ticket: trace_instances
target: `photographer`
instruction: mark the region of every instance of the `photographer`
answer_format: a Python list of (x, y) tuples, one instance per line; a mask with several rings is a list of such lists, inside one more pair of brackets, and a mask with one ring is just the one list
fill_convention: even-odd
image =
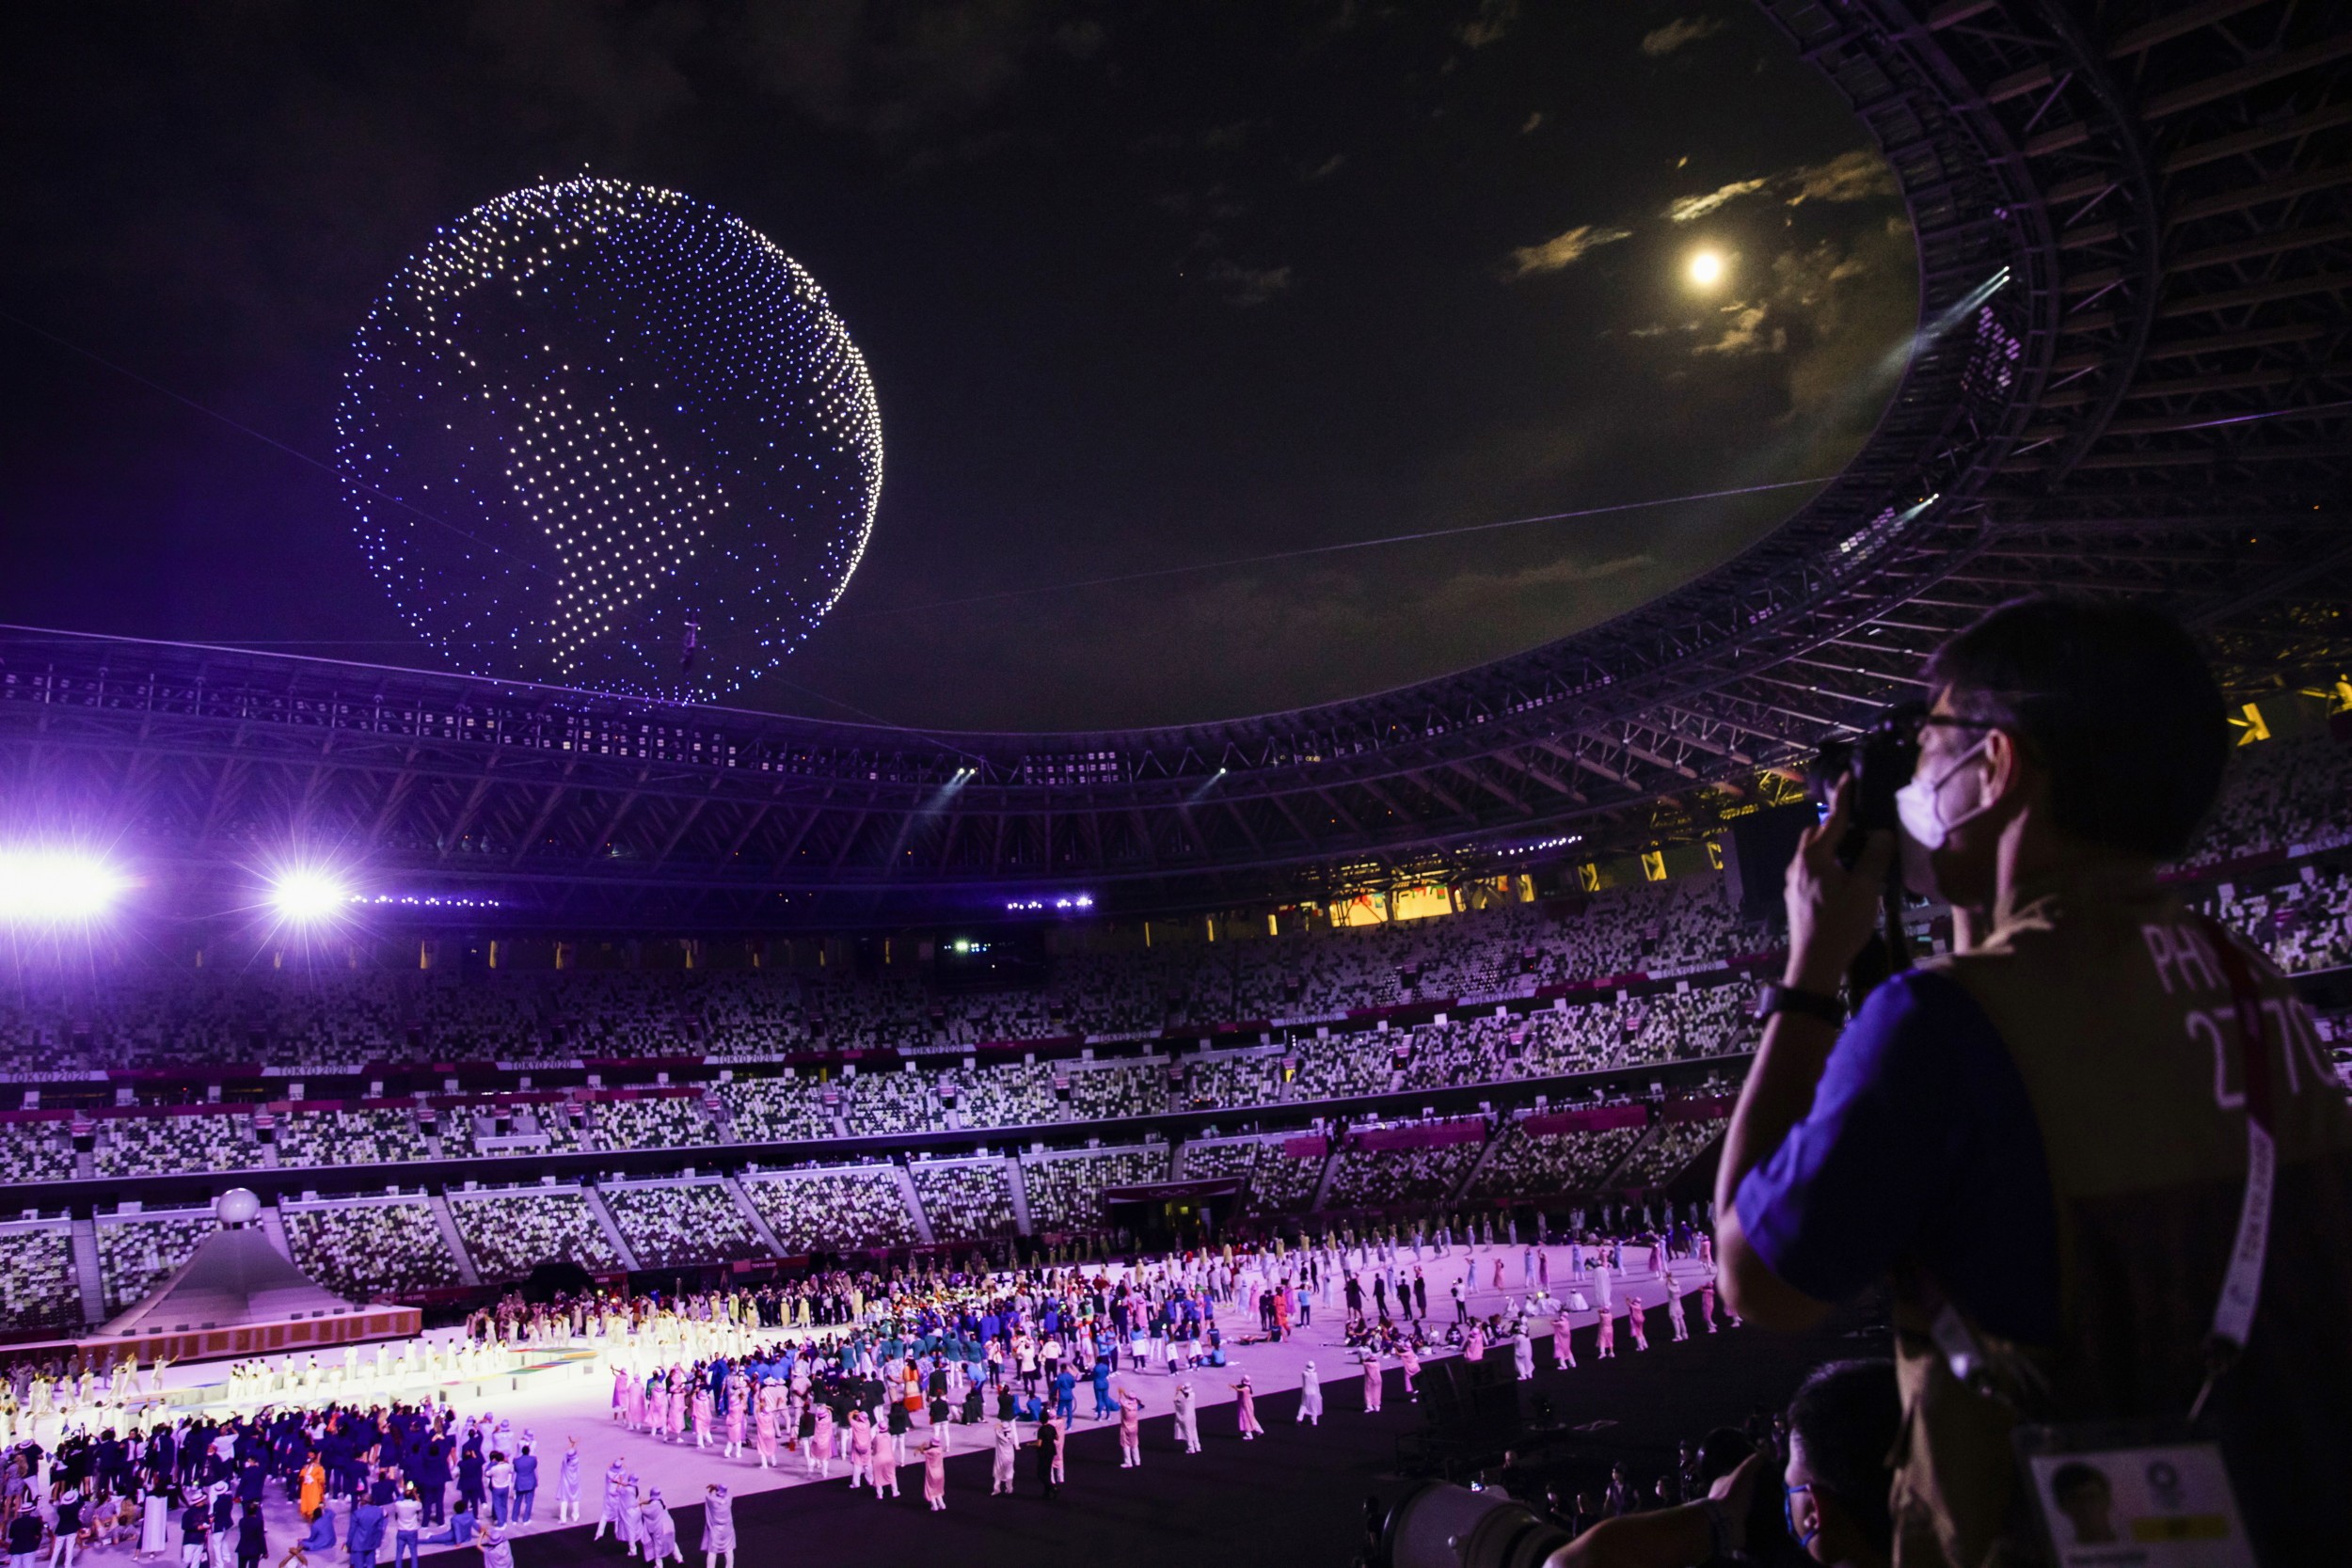
[[(1555, 1493), (1546, 1515), (1513, 1502), (1500, 1488), (1478, 1492), (1435, 1482), (1408, 1492), (1385, 1517), (1376, 1497), (1370, 1501), (1368, 1551), (1358, 1560), (1382, 1568), (1438, 1568), (1540, 1563), (1546, 1568), (1690, 1568), (1693, 1564), (1818, 1562), (1831, 1568), (1886, 1568), (1892, 1534), (1883, 1460), (1897, 1439), (1902, 1417), (1893, 1363), (1883, 1359), (1843, 1360), (1815, 1369), (1797, 1391), (1785, 1415), (1789, 1447), (1785, 1460), (1735, 1429), (1717, 1429), (1702, 1445), (1692, 1471), (1698, 1496), (1685, 1503), (1600, 1518), (1605, 1506), (1586, 1492), (1571, 1517), (1563, 1517)], [(1622, 1485), (1626, 1466), (1613, 1467)]]
[[(2342, 1560), (2352, 1541), (2351, 1343), (2343, 1328), (2352, 1306), (2352, 1119), (2291, 989), (2158, 886), (2157, 865), (2185, 849), (2217, 793), (2230, 746), (2222, 693), (2188, 635), (2154, 611), (2041, 597), (2002, 606), (1951, 640), (1929, 665), (1911, 781), (1895, 801), (1903, 832), (1872, 832), (1849, 868), (1840, 852), (1862, 798), (1850, 778), (1788, 869), (1789, 961), (1725, 1143), (1718, 1180), (1720, 1272), (1733, 1310), (1765, 1328), (1800, 1329), (1890, 1274), (1905, 1425), (1890, 1489), (1898, 1562), (1966, 1565), (2042, 1555), (2010, 1440), (2020, 1422), (2195, 1422), (2195, 1436), (2217, 1441), (2262, 1561)], [(1873, 932), (1884, 874), (1897, 858), (1910, 890), (1952, 904), (1956, 952), (1880, 984), (1840, 1032), (1839, 984)], [(2241, 1227), (2267, 1193), (2268, 1255)], [(2266, 1125), (2276, 1185), (2249, 1184)]]

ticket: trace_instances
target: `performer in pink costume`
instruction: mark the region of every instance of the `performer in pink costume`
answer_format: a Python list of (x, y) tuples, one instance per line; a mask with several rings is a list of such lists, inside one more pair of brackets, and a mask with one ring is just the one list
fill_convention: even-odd
[(1597, 1359), (1614, 1358), (1614, 1318), (1613, 1310), (1604, 1307), (1597, 1321)]
[(1665, 1305), (1673, 1340), (1679, 1343), (1689, 1338), (1688, 1325), (1680, 1293), (1670, 1283)]
[(1144, 1406), (1138, 1397), (1121, 1387), (1116, 1393), (1119, 1410), (1120, 1439), (1122, 1457), (1120, 1468), (1141, 1467), (1139, 1421)]
[(1047, 1418), (1045, 1424), (1053, 1427), (1056, 1439), (1052, 1465), (1052, 1481), (1057, 1486), (1066, 1483), (1066, 1459), (1068, 1449), (1069, 1424), (1057, 1413)]
[(760, 1468), (772, 1468), (776, 1459), (778, 1441), (777, 1422), (774, 1407), (762, 1392), (755, 1414), (754, 1433)]
[(872, 1482), (878, 1499), (886, 1492), (894, 1498), (900, 1496), (898, 1473), (900, 1457), (898, 1440), (883, 1426), (877, 1426), (873, 1433)]
[(1638, 1297), (1629, 1296), (1627, 1307), (1628, 1324), (1631, 1331), (1637, 1351), (1645, 1352), (1648, 1347), (1645, 1323), (1646, 1309), (1644, 1303)]
[(627, 1422), (632, 1381), (627, 1367), (615, 1369), (612, 1402), (611, 1417), (613, 1421)]
[(873, 1431), (869, 1418), (862, 1409), (851, 1413), (849, 1419), (847, 1446), (850, 1487), (855, 1490), (872, 1480)]
[(1703, 1282), (1699, 1290), (1701, 1315), (1709, 1335), (1719, 1332), (1715, 1310), (1716, 1299), (1716, 1289), (1711, 1274)]
[(692, 1418), (696, 1449), (707, 1449), (712, 1433), (714, 1414), (712, 1395), (707, 1386), (696, 1389), (692, 1399)]
[(679, 1369), (673, 1369), (670, 1392), (668, 1398), (668, 1437), (674, 1441), (681, 1439), (686, 1431), (687, 1395), (683, 1371)]
[(1553, 1320), (1551, 1349), (1555, 1370), (1574, 1369), (1577, 1365), (1573, 1351), (1571, 1323), (1565, 1310)]
[(1483, 1360), (1486, 1344), (1483, 1327), (1473, 1323), (1465, 1341), (1462, 1355), (1465, 1361), (1475, 1363)]
[(922, 1449), (924, 1471), (923, 1494), (929, 1509), (934, 1512), (945, 1511), (946, 1446), (934, 1436)]
[(625, 1507), (633, 1507), (633, 1502), (625, 1506), (622, 1500), (623, 1479), (626, 1473), (625, 1462), (616, 1457), (610, 1465), (602, 1482), (598, 1522), (592, 1535), (592, 1542), (600, 1541), (609, 1524), (613, 1528), (617, 1539), (626, 1544), (630, 1540), (630, 1533), (626, 1522)]
[(1492, 1271), (1491, 1287), (1499, 1291), (1504, 1288), (1504, 1272), (1502, 1259), (1499, 1256), (1492, 1260)]
[(814, 1431), (809, 1442), (807, 1460), (807, 1472), (829, 1479), (834, 1436), (834, 1419), (830, 1406), (819, 1403), (814, 1413)]
[(1415, 1347), (1409, 1341), (1400, 1347), (1400, 1360), (1404, 1375), (1403, 1382), (1411, 1402), (1418, 1402), (1417, 1379), (1422, 1368), (1422, 1361)]
[(704, 1528), (704, 1568), (719, 1568), (719, 1560), (723, 1557), (725, 1568), (736, 1568), (736, 1534), (732, 1514), (732, 1500), (724, 1484), (713, 1482), (707, 1486)]
[(1363, 1394), (1365, 1413), (1379, 1413), (1382, 1407), (1384, 1382), (1381, 1353), (1377, 1347), (1367, 1347), (1362, 1358)]
[(745, 1398), (734, 1397), (731, 1391), (724, 1430), (726, 1441), (725, 1457), (736, 1458), (740, 1456), (746, 1433), (746, 1414), (744, 1408)]
[(625, 1425), (630, 1431), (644, 1430), (646, 1423), (646, 1395), (643, 1381), (629, 1380), (626, 1386), (627, 1404)]
[(1237, 1393), (1237, 1420), (1239, 1431), (1244, 1441), (1253, 1440), (1264, 1433), (1256, 1417), (1254, 1406), (1254, 1389), (1246, 1372), (1240, 1382), (1232, 1386)]

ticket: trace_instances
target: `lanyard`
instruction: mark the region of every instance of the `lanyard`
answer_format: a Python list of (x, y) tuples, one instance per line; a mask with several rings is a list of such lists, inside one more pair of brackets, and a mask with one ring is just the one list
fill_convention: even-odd
[(2248, 1340), (2258, 1303), (2268, 1239), (2276, 1170), (2268, 1040), (2265, 1003), (2246, 958), (2219, 923), (2206, 917), (2201, 921), (2233, 994), (2238, 1020), (2238, 1050), (2247, 1118), (2249, 1174), (2234, 1242), (2220, 1297), (2214, 1311), (2210, 1349), (2211, 1370), (2190, 1415), (2193, 1421), (2217, 1376), (2236, 1356)]

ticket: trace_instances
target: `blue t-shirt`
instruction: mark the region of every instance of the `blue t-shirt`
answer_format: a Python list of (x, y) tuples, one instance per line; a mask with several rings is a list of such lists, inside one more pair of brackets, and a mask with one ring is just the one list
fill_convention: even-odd
[(1939, 974), (1911, 971), (1880, 986), (1838, 1037), (1809, 1111), (1778, 1149), (1740, 1182), (1736, 1211), (1750, 1244), (1779, 1279), (1819, 1301), (1843, 1301), (1903, 1259), (1920, 1264), (1962, 1308), (1993, 1334), (2031, 1343), (2055, 1342), (2060, 1326), (2055, 1204), (2039, 1124), (2018, 1069), (1990, 1020), (1960, 985)]

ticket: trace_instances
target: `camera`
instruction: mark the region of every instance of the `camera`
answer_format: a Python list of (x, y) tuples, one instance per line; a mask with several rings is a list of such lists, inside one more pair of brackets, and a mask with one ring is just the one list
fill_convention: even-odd
[(1497, 1491), (1474, 1490), (1438, 1481), (1424, 1481), (1405, 1493), (1381, 1523), (1370, 1560), (1378, 1568), (1541, 1568), (1571, 1543), (1570, 1533)]
[(1924, 705), (1914, 702), (1892, 707), (1854, 740), (1823, 741), (1806, 776), (1806, 796), (1819, 811), (1825, 812), (1838, 784), (1851, 780), (1849, 830), (1839, 847), (1839, 860), (1851, 869), (1870, 832), (1899, 831), (1896, 796), (1911, 781), (1920, 753), (1919, 726), (1927, 712)]
[[(1920, 752), (1919, 729), (1927, 714), (1926, 705), (1915, 702), (1892, 706), (1854, 739), (1823, 741), (1806, 776), (1806, 797), (1819, 812), (1826, 814), (1832, 795), (1841, 783), (1849, 784), (1850, 821), (1836, 850), (1840, 863), (1850, 870), (1858, 863), (1871, 832), (1900, 832), (1896, 795), (1912, 781)], [(1889, 864), (1887, 883), (1882, 895), (1882, 927), (1851, 965), (1847, 977), (1849, 1005), (1858, 1008), (1864, 996), (1893, 974), (1908, 968), (1911, 956), (1903, 924), (1904, 895), (1899, 857)]]

